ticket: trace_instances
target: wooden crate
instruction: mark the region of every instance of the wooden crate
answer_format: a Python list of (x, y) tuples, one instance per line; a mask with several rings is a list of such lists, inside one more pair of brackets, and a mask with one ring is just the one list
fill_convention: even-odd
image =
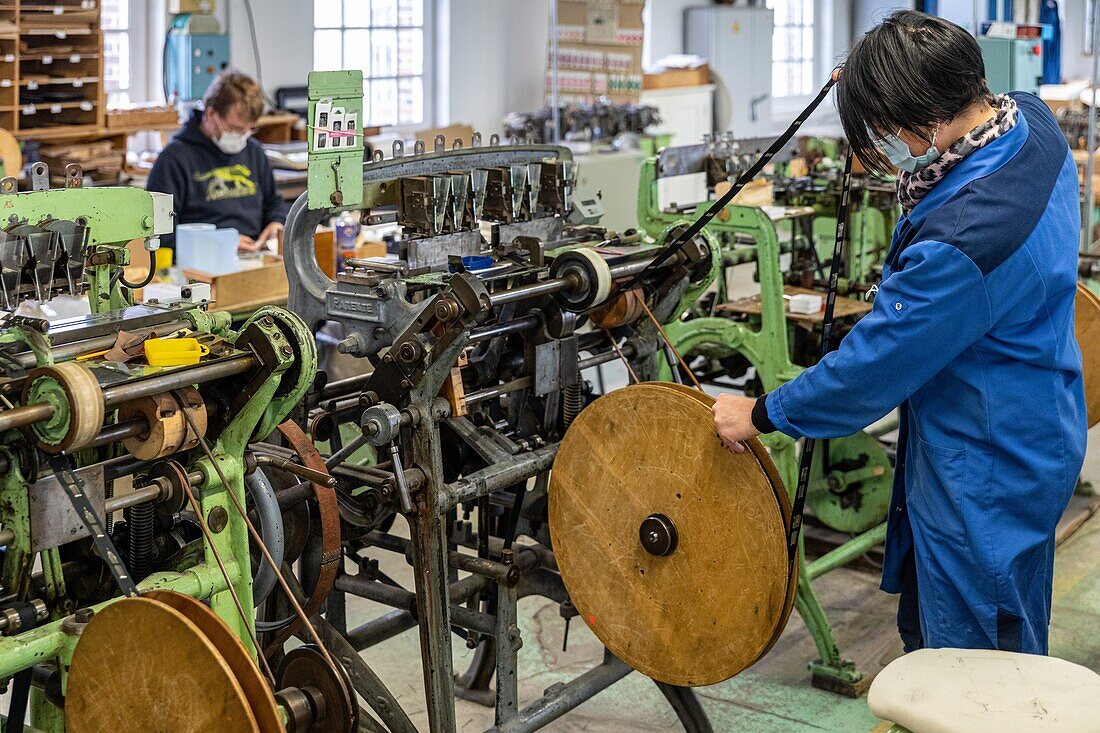
[(184, 275), (190, 280), (212, 284), (212, 297), (215, 301), (214, 309), (238, 312), (247, 312), (269, 304), (285, 304), (289, 290), (288, 282), (282, 257), (265, 254), (263, 266), (222, 275), (215, 275), (193, 270), (184, 270)]

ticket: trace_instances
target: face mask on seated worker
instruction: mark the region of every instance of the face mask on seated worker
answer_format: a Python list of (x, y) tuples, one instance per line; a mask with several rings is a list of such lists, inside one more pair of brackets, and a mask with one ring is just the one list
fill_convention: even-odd
[(213, 140), (216, 146), (224, 153), (228, 155), (234, 155), (244, 150), (251, 133), (244, 133), (224, 131), (221, 135)]
[(868, 132), (875, 144), (897, 169), (910, 173), (915, 173), (929, 165), (940, 157), (941, 153), (935, 146), (935, 132), (932, 138), (932, 144), (925, 153), (919, 156), (912, 155), (908, 145), (896, 134), (883, 137), (878, 137), (873, 131), (868, 128)]

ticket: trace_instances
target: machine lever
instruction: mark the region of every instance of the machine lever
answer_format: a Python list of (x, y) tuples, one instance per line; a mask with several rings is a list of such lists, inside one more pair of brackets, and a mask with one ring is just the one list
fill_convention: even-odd
[(411, 513), (413, 509), (413, 505), (410, 492), (404, 474), (404, 468), (400, 456), (399, 448), (396, 443), (391, 443), (390, 452), (392, 458), (396, 487), (397, 487), (399, 503), (402, 513), (407, 514)]
[(337, 479), (326, 473), (278, 457), (266, 455), (256, 455), (255, 460), (256, 466), (270, 466), (286, 472), (313, 483), (329, 488), (334, 488), (337, 483)]

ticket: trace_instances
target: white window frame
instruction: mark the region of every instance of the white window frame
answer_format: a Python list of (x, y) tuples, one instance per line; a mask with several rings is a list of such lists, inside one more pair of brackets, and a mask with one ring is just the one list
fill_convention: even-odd
[[(778, 100), (792, 97), (799, 98), (807, 96), (806, 92), (795, 94), (788, 94), (780, 95), (776, 93), (775, 78), (776, 67), (780, 63), (796, 63), (803, 65), (807, 64), (807, 59), (779, 59), (774, 56), (774, 45), (776, 36), (784, 29), (794, 28), (803, 29), (809, 29), (812, 38), (811, 49), (812, 56), (808, 61), (810, 72), (810, 86), (815, 81), (818, 58), (817, 40), (820, 21), (818, 14), (818, 3), (813, 0), (767, 0), (767, 7), (773, 10), (774, 21), (773, 32), (773, 67), (772, 98)], [(810, 26), (799, 23), (790, 25), (780, 26), (778, 18), (778, 12), (774, 10), (774, 5), (779, 2), (792, 3), (810, 3), (813, 15)]]
[[(813, 46), (814, 54), (811, 90), (808, 94), (779, 97), (772, 97), (772, 119), (777, 122), (789, 120), (795, 116), (811, 101), (825, 81), (826, 75), (832, 71), (838, 49), (834, 48), (834, 35), (836, 31), (834, 23), (834, 0), (814, 0)], [(844, 48), (840, 51), (845, 54), (848, 49)]]
[[(165, 19), (164, 2), (155, 0), (123, 0), (129, 4), (129, 25), (126, 30), (120, 31), (103, 28), (104, 38), (111, 33), (124, 33), (129, 36), (130, 58), (130, 85), (127, 90), (133, 103), (163, 101), (163, 93), (160, 81), (161, 58)], [(104, 100), (110, 94), (104, 77)]]
[[(423, 120), (418, 123), (401, 123), (393, 125), (383, 125), (384, 129), (409, 133), (419, 130), (432, 128), (436, 126), (437, 101), (436, 96), (436, 87), (437, 73), (436, 12), (437, 0), (422, 0), (423, 6), (423, 67), (421, 76), (422, 86)], [(342, 24), (338, 27), (313, 27), (314, 34), (319, 30), (340, 30), (343, 34), (350, 30), (363, 29), (356, 26), (346, 26)], [(395, 77), (373, 77), (364, 73), (364, 81), (376, 78), (407, 78), (414, 75), (399, 75)], [(365, 127), (375, 127), (374, 123), (369, 118), (361, 125)], [(369, 105), (369, 99), (364, 99), (365, 105)], [(361, 0), (367, 4), (370, 0)], [(314, 43), (316, 36), (312, 39)]]

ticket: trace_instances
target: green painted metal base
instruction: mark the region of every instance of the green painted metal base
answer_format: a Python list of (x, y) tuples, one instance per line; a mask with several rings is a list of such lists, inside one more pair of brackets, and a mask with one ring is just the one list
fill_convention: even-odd
[(873, 678), (864, 675), (858, 670), (853, 662), (845, 660), (834, 666), (825, 664), (819, 660), (810, 663), (811, 682), (814, 687), (852, 698), (857, 698), (863, 695), (869, 687)]

